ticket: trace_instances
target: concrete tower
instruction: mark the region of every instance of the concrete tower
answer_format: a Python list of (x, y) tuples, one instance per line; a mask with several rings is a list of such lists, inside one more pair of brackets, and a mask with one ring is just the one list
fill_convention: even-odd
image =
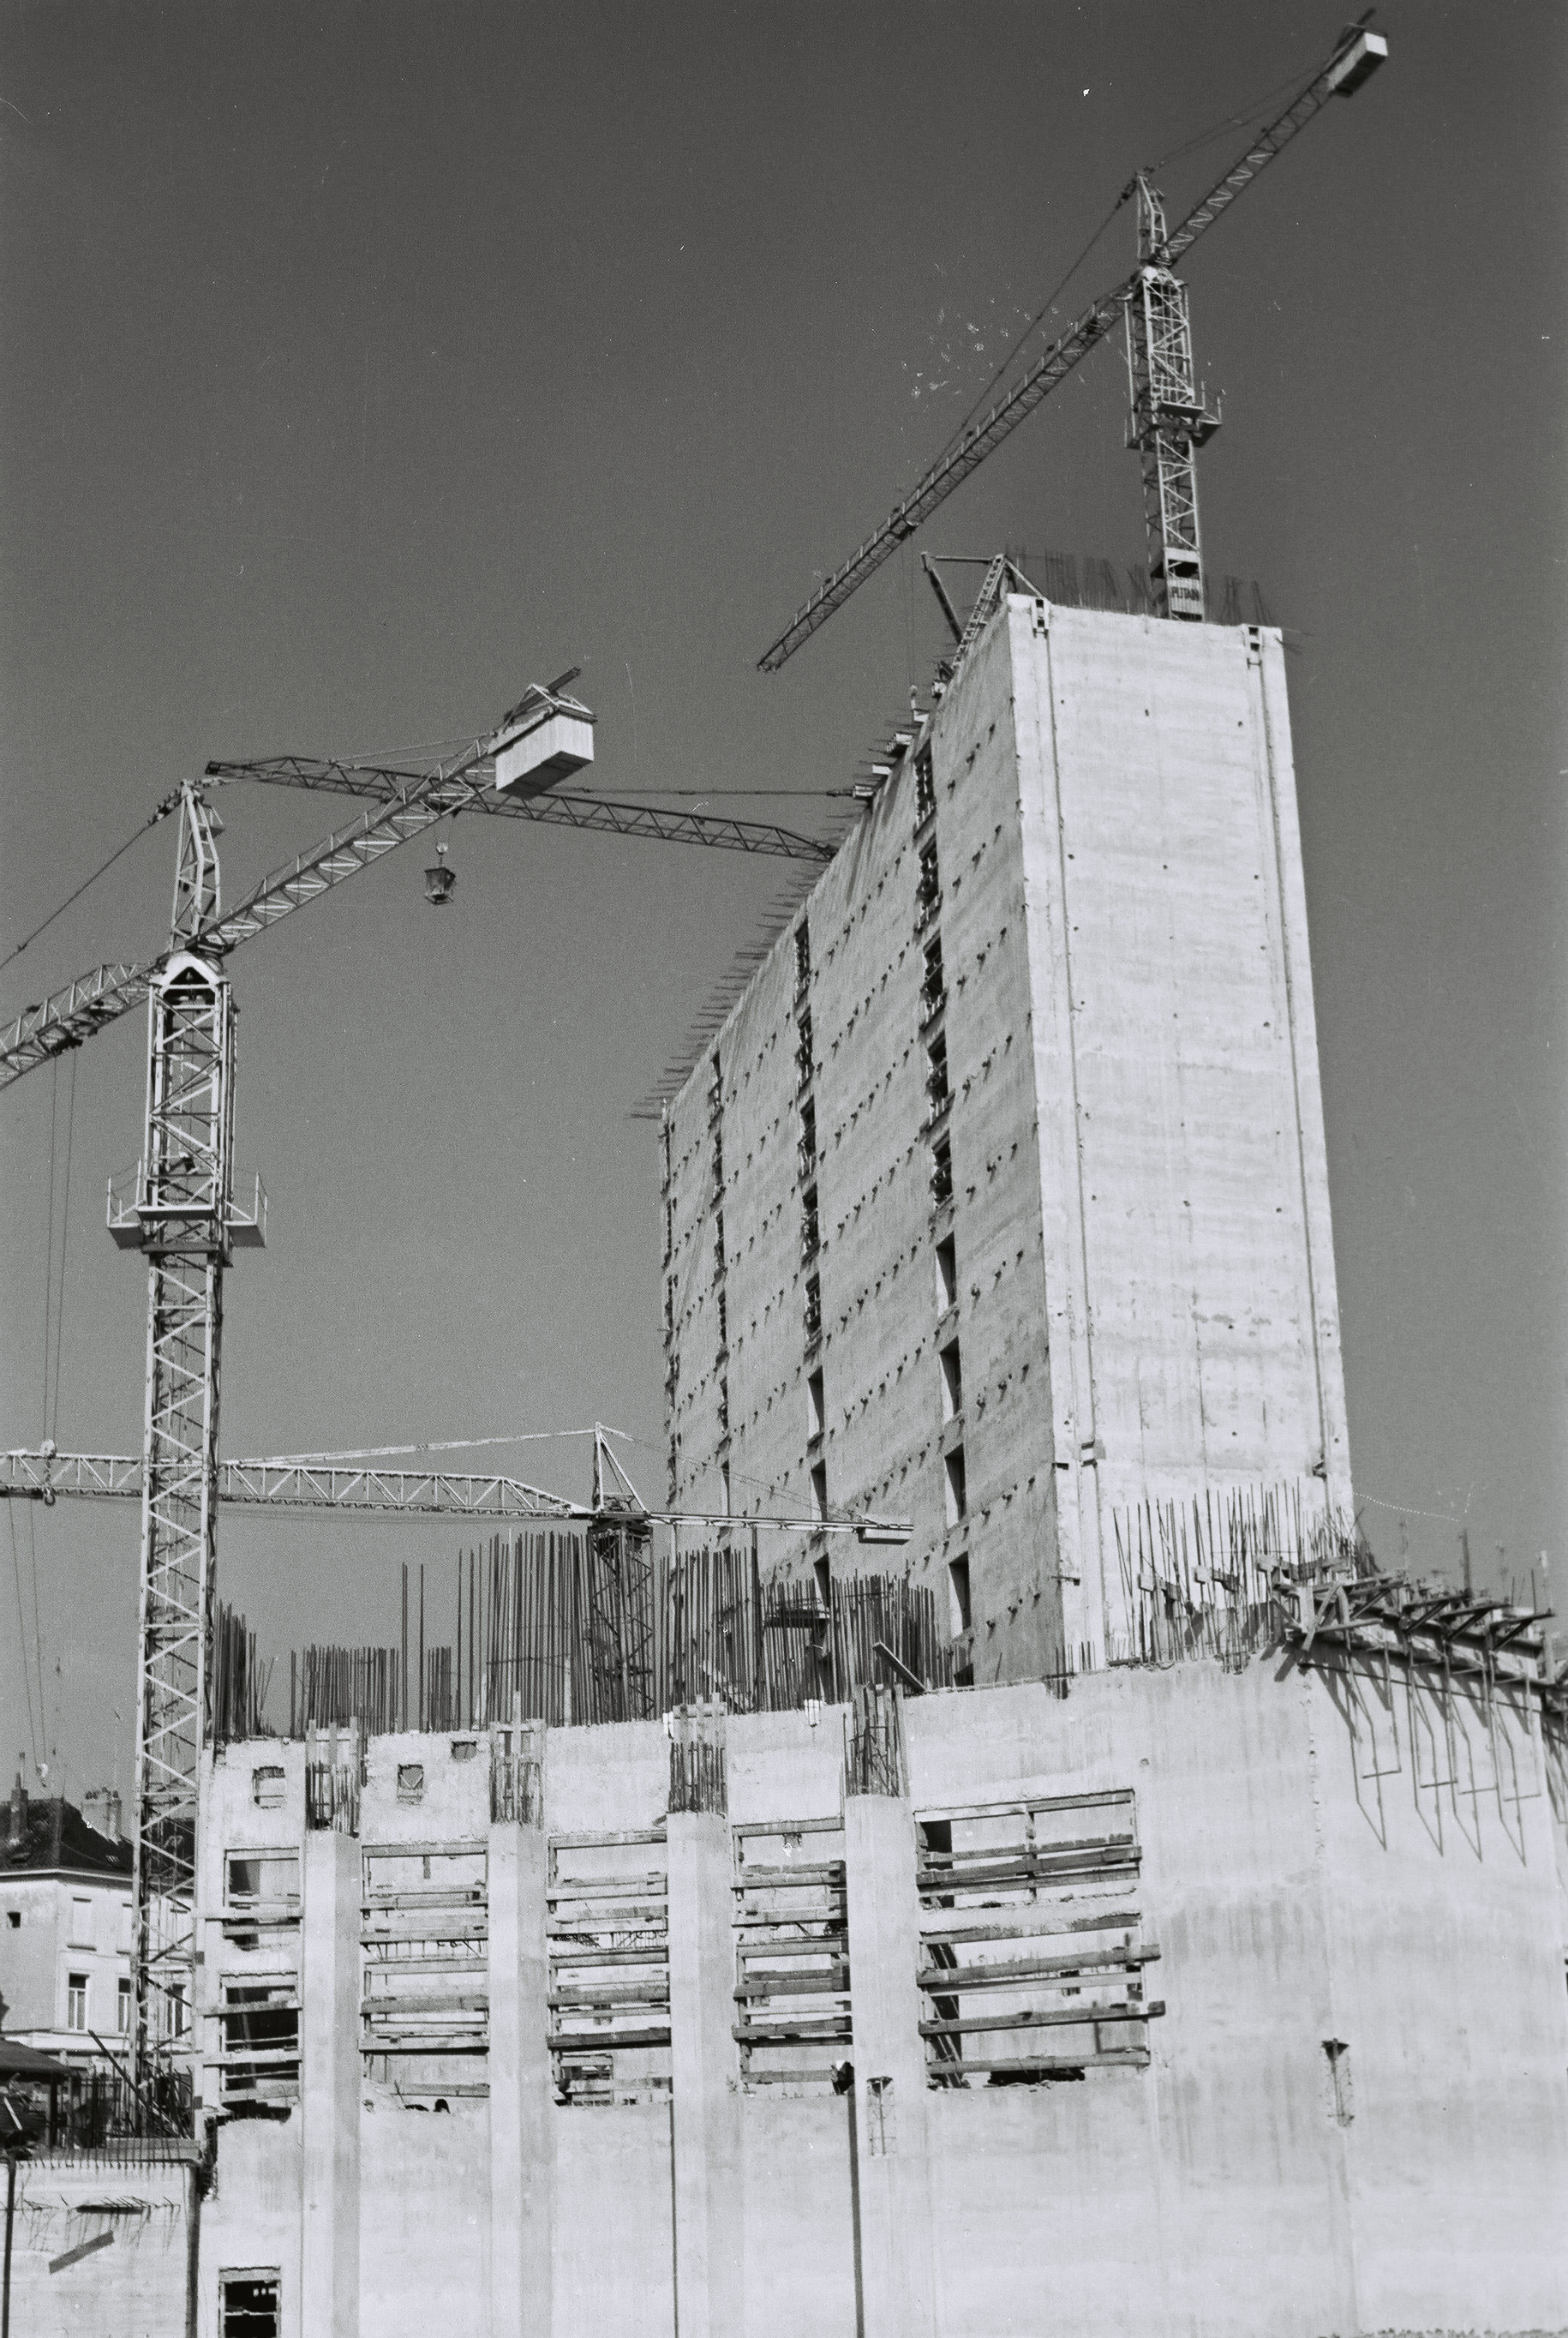
[[(910, 1519), (909, 1561), (948, 1604), (960, 1670), (981, 1681), (1093, 1668), (1130, 1653), (1138, 1629), (1137, 1512), (1147, 1504), (1216, 1508), (1275, 1494), (1318, 1517), (1349, 1509), (1350, 1478), (1302, 869), (1281, 640), (1271, 628), (1196, 626), (1056, 606), (1018, 593), (1004, 599), (932, 713), (896, 750), (881, 791), (670, 1107), (665, 1134), (665, 1313), (672, 1497), (694, 1509)], [(799, 1534), (774, 1547), (785, 1567), (844, 1566), (851, 1543)]]

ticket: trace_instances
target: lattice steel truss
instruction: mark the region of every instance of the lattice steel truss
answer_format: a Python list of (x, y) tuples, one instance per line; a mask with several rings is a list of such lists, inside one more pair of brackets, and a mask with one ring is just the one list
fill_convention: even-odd
[(1196, 379), (1187, 289), (1165, 261), (1168, 233), (1162, 200), (1142, 172), (1136, 180), (1140, 268), (1126, 299), (1126, 332), (1131, 410), (1128, 446), (1140, 453), (1152, 596), (1156, 615), (1201, 623), (1205, 606), (1194, 455), (1220, 426), (1219, 411), (1210, 408)]
[(189, 948), (219, 911), (219, 870), (213, 824), (202, 793), (189, 785), (182, 794), (171, 953), (151, 983), (145, 1149), (130, 1203), (110, 1197), (109, 1227), (117, 1241), (147, 1255), (149, 1284), (140, 1597), (133, 1889), (134, 2058), (138, 2085), (166, 2102), (182, 2091), (199, 2034), (194, 2000), (196, 1840), (200, 1756), (208, 1728), (214, 1574), (223, 1272), (235, 1241), (261, 1239), (260, 1211), (237, 1212), (232, 1200), (233, 1002), (220, 963)]

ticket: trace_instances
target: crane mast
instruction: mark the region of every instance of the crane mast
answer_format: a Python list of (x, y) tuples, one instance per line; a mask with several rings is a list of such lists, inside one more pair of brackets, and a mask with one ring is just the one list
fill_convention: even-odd
[(237, 1210), (231, 1191), (235, 1007), (221, 962), (196, 947), (220, 909), (216, 826), (201, 789), (182, 789), (171, 950), (150, 984), (145, 1143), (132, 1197), (110, 1200), (109, 1226), (115, 1242), (147, 1257), (148, 1297), (134, 1788), (133, 1940), (135, 2076), (143, 2094), (172, 2111), (190, 2080), (192, 2048), (198, 1793), (201, 1750), (209, 1729), (223, 1274), (235, 1243), (263, 1240), (262, 1209)]
[(1127, 192), (1137, 196), (1139, 269), (1125, 298), (1126, 339), (1131, 411), (1128, 445), (1140, 455), (1152, 598), (1155, 615), (1202, 623), (1205, 606), (1194, 452), (1220, 427), (1220, 413), (1209, 406), (1195, 375), (1188, 292), (1165, 260), (1168, 232), (1162, 198), (1141, 170)]

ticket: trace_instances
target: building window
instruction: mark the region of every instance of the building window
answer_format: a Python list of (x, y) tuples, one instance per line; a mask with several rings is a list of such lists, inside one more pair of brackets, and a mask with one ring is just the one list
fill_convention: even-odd
[(721, 1109), (722, 1096), (722, 1088), (720, 1059), (717, 1052), (711, 1060), (711, 1079), (708, 1094), (708, 1105), (710, 1120), (717, 1118)]
[(930, 1044), (927, 1050), (928, 1066), (926, 1091), (934, 1113), (939, 1112), (949, 1099), (949, 1091), (946, 1040), (945, 1033), (939, 1032)]
[(225, 1865), (225, 1906), (248, 1912), (263, 1906), (271, 1913), (298, 1912), (299, 1901), (299, 1852), (293, 1849), (266, 1852), (228, 1853)]
[(799, 1090), (810, 1085), (814, 1072), (814, 1044), (811, 1011), (808, 1006), (800, 1008), (798, 1018), (799, 1037), (796, 1051), (797, 1085)]
[(927, 1019), (936, 1015), (946, 1003), (946, 993), (941, 939), (939, 935), (935, 937), (926, 945), (924, 952), (924, 970), (921, 992), (922, 1018)]
[(66, 2026), (69, 2030), (84, 2033), (88, 2025), (88, 1975), (72, 1971), (67, 1978), (67, 1996)]
[(69, 1944), (93, 1949), (95, 1945), (93, 1903), (90, 1897), (74, 1897), (72, 1902)]
[(713, 1199), (717, 1203), (721, 1201), (725, 1185), (723, 1152), (721, 1133), (716, 1129), (714, 1135), (712, 1172), (713, 1183)]
[(936, 1244), (938, 1309), (944, 1314), (956, 1303), (957, 1294), (956, 1252), (956, 1237), (948, 1235)]
[(953, 1635), (956, 1638), (971, 1629), (971, 1610), (969, 1561), (966, 1555), (954, 1560), (949, 1564), (950, 1613)]
[(727, 1295), (721, 1288), (717, 1293), (718, 1353), (723, 1357), (728, 1351)]
[(825, 1423), (824, 1376), (822, 1369), (818, 1368), (808, 1374), (807, 1380), (808, 1404), (808, 1435), (810, 1441), (819, 1439), (824, 1432)]
[(168, 2027), (171, 2037), (176, 2039), (185, 2037), (188, 2027), (188, 2009), (186, 1994), (186, 1985), (182, 1982), (175, 1982), (168, 1989)]
[(280, 2275), (278, 2271), (248, 2270), (243, 2272), (224, 2272), (220, 2276), (220, 2338), (279, 2338)]
[(934, 839), (920, 849), (916, 899), (922, 919), (934, 914), (940, 902), (940, 883), (936, 846)]
[(794, 932), (796, 987), (797, 996), (808, 986), (811, 971), (811, 958), (808, 924), (803, 922)]
[(801, 1260), (803, 1265), (808, 1264), (817, 1254), (820, 1245), (818, 1188), (813, 1184), (802, 1196)]
[(226, 2100), (240, 2097), (267, 2100), (292, 2099), (298, 2088), (299, 2015), (296, 1983), (291, 1979), (225, 1985), (223, 2020), (223, 2091)]
[(963, 1447), (955, 1448), (944, 1456), (946, 1518), (949, 1528), (954, 1528), (965, 1519), (966, 1513), (965, 1466)]
[(725, 1243), (723, 1213), (721, 1210), (715, 1213), (714, 1221), (714, 1267), (716, 1274), (722, 1274), (725, 1271)]
[(933, 759), (930, 748), (926, 747), (917, 757), (915, 765), (916, 785), (916, 824), (917, 829), (935, 814), (936, 803)]
[(266, 1765), (254, 1768), (252, 1774), (252, 1794), (255, 1806), (263, 1809), (281, 1809), (285, 1800), (285, 1772), (281, 1766)]
[(717, 1406), (718, 1423), (721, 1435), (728, 1435), (730, 1429), (729, 1390), (727, 1379), (720, 1379), (718, 1385)]
[(826, 1520), (828, 1514), (827, 1469), (825, 1460), (811, 1464), (809, 1473), (812, 1518), (818, 1521)]
[(821, 1336), (821, 1300), (819, 1278), (815, 1274), (808, 1278), (805, 1288), (804, 1324), (807, 1341), (814, 1341)]
[(731, 1514), (731, 1489), (730, 1463), (727, 1458), (720, 1461), (720, 1474), (721, 1514), (728, 1518)]
[(133, 2000), (132, 1981), (126, 1978), (121, 1978), (118, 1982), (117, 1999), (117, 2029), (120, 2035), (128, 2035), (131, 2029)]
[(425, 1786), (425, 1773), (423, 1763), (398, 1763), (397, 1771), (397, 1797), (399, 1804), (414, 1804), (422, 1802)]
[(939, 1361), (942, 1374), (943, 1418), (945, 1421), (952, 1421), (963, 1410), (963, 1395), (959, 1342), (955, 1339), (939, 1351)]
[(6, 1911), (6, 1923), (10, 1929), (20, 1929), (22, 1920), (20, 1909), (10, 1909)]
[(953, 1194), (953, 1174), (950, 1139), (945, 1135), (933, 1145), (931, 1184), (934, 1208), (941, 1208), (951, 1201)]
[(798, 1150), (799, 1173), (802, 1183), (809, 1181), (817, 1160), (816, 1119), (814, 1098), (807, 1097), (800, 1105), (800, 1134)]
[(828, 1556), (822, 1556), (813, 1562), (813, 1576), (818, 1607), (825, 1616), (831, 1611), (831, 1565)]

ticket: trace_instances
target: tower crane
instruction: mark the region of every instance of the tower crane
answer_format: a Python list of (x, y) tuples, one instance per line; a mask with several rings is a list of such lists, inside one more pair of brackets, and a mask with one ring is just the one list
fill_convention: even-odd
[[(102, 966), (26, 1010), (0, 1036), (0, 1087), (57, 1057), (145, 1000), (149, 1013), (144, 1151), (130, 1190), (109, 1189), (108, 1226), (115, 1243), (147, 1258), (148, 1303), (143, 1431), (133, 1841), (133, 2070), (143, 2098), (178, 2099), (175, 2075), (194, 2076), (193, 1998), (198, 1796), (201, 1751), (210, 1731), (217, 1514), (220, 1492), (228, 1498), (396, 1510), (462, 1508), (477, 1515), (560, 1515), (575, 1508), (509, 1480), (435, 1488), (341, 1485), (266, 1476), (266, 1465), (220, 1464), (218, 1452), (224, 1274), (236, 1251), (265, 1243), (267, 1201), (259, 1177), (237, 1195), (232, 1160), (236, 1009), (225, 965), (233, 949), (449, 817), (471, 810), (571, 827), (825, 863), (833, 847), (775, 825), (553, 793), (556, 781), (593, 761), (593, 713), (565, 693), (577, 668), (545, 687), (533, 685), (496, 727), (422, 770), (291, 756), (255, 762), (215, 761), (159, 805), (152, 818), (179, 817), (170, 947), (145, 963)], [(262, 879), (230, 910), (222, 909), (214, 789), (242, 779), (351, 796), (367, 806), (352, 823)], [(110, 1459), (105, 1477), (59, 1490), (120, 1491)]]
[(1187, 288), (1174, 273), (1176, 263), (1334, 96), (1350, 97), (1387, 58), (1387, 41), (1366, 26), (1371, 9), (1342, 34), (1332, 54), (1173, 231), (1148, 172), (1136, 172), (1118, 200), (1138, 201), (1138, 267), (1118, 285), (1094, 300), (995, 404), (984, 419), (965, 428), (847, 562), (830, 574), (759, 660), (761, 672), (777, 672), (1012, 432), (1124, 319), (1132, 407), (1128, 443), (1141, 457), (1152, 604), (1158, 616), (1201, 621), (1204, 606), (1194, 452), (1220, 424), (1195, 380)]

